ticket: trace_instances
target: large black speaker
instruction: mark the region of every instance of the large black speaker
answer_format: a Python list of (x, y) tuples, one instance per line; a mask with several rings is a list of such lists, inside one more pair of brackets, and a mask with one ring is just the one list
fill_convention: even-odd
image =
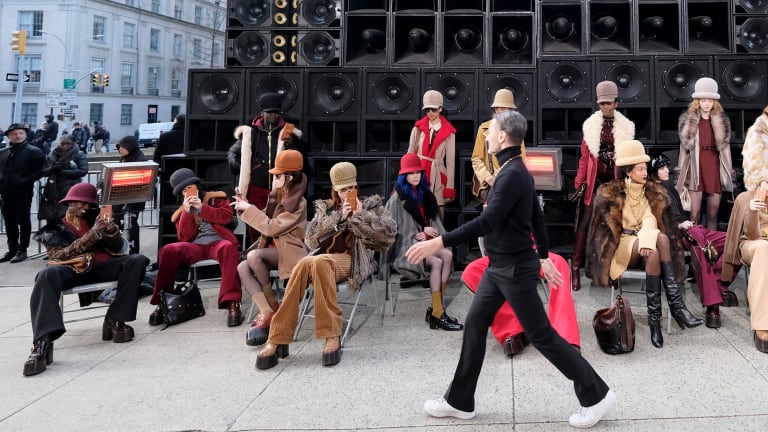
[(481, 15), (443, 15), (443, 28), (442, 60), (442, 64), (446, 66), (457, 67), (465, 66), (472, 67), (483, 66), (484, 40), (484, 17)]
[(202, 153), (224, 153), (234, 141), (233, 133), (235, 128), (243, 122), (244, 104), (244, 98), (243, 74), (242, 70), (200, 69), (190, 69), (188, 83), (187, 118), (185, 129), (185, 153), (189, 154)]
[(681, 29), (686, 28), (681, 23), (680, 2), (659, 3), (654, 1), (641, 1), (638, 5), (638, 31), (639, 35), (638, 52), (642, 54), (650, 54), (679, 53), (681, 49), (681, 40), (682, 34)]
[(344, 30), (344, 47), (345, 55), (344, 64), (351, 66), (384, 66), (388, 65), (387, 53), (393, 49), (391, 40), (387, 36), (389, 14), (385, 13), (370, 14), (362, 15), (368, 11), (364, 10), (360, 12), (348, 12), (345, 18), (346, 22)]
[(266, 30), (262, 31), (248, 30), (227, 30), (227, 55), (226, 66), (231, 67), (282, 66), (291, 66), (297, 64), (297, 52), (298, 32), (291, 30)]
[(341, 24), (341, 0), (302, 0), (299, 6), (299, 26), (324, 27), (339, 27)]
[(693, 0), (687, 3), (687, 21), (688, 27), (686, 52), (704, 54), (726, 53), (731, 51), (732, 27), (729, 1)]
[(619, 92), (619, 100), (622, 104), (631, 103), (637, 103), (650, 104), (653, 100), (653, 92), (651, 86), (653, 82), (653, 73), (652, 62), (650, 58), (636, 57), (629, 58), (598, 59), (596, 63), (596, 81), (602, 81), (606, 80), (616, 82)]
[(540, 78), (540, 105), (545, 106), (550, 106), (562, 104), (574, 104), (590, 106), (594, 106), (592, 75), (592, 62), (588, 60), (541, 60), (539, 68)]
[(227, 28), (238, 28), (289, 27), (298, 25), (299, 15), (296, 9), (297, 1), (283, 0), (228, 0), (228, 23)]
[(301, 66), (340, 66), (340, 49), (341, 43), (339, 30), (313, 30), (307, 32), (303, 31), (299, 31), (299, 38), (297, 50), (298, 55), (297, 60), (297, 64)]
[(656, 104), (662, 106), (688, 104), (691, 100), (691, 96), (694, 90), (694, 84), (700, 78), (706, 76), (711, 76), (711, 66), (708, 58), (700, 57), (686, 57), (683, 59), (657, 57), (655, 66), (656, 74)]
[(547, 2), (541, 4), (540, 8), (541, 12), (540, 17), (540, 33), (542, 38), (541, 55), (558, 54), (577, 54), (583, 52), (582, 29), (582, 9), (579, 3), (567, 2), (551, 3)]
[(306, 94), (307, 106), (307, 114), (311, 117), (346, 118), (358, 118), (361, 111), (360, 102), (361, 95), (360, 76), (360, 71), (355, 69), (308, 69), (306, 73), (306, 84), (303, 90)]
[(422, 14), (415, 14), (411, 12), (394, 13), (394, 22), (393, 33), (395, 49), (392, 53), (392, 66), (436, 65), (436, 49), (438, 45), (436, 27), (436, 13)]
[(365, 91), (365, 118), (386, 117), (398, 117), (412, 122), (420, 116), (420, 105), (421, 99), (420, 78), (417, 70), (393, 69), (368, 69), (364, 71)]
[[(443, 111), (450, 120), (459, 119), (466, 120), (470, 120), (474, 119), (475, 108), (474, 97), (475, 93), (476, 74), (474, 70), (459, 71), (425, 70), (423, 78), (423, 92), (430, 90), (438, 90), (444, 97)], [(418, 96), (419, 107), (421, 103), (421, 95)]]
[(768, 0), (734, 0), (734, 8), (736, 13), (759, 13), (763, 14), (768, 13)]
[(633, 51), (631, 9), (632, 5), (628, 2), (614, 2), (610, 3), (594, 2), (588, 2), (589, 14), (589, 29), (590, 53), (627, 53)]
[(717, 58), (716, 63), (716, 73), (714, 78), (719, 82), (720, 87), (721, 103), (725, 106), (735, 106), (754, 105), (761, 108), (768, 104), (768, 94), (766, 82), (768, 78), (768, 59), (764, 56), (755, 56), (745, 57), (741, 56), (732, 58)]
[(768, 53), (768, 17), (736, 17), (737, 45), (737, 52), (750, 53)]
[(493, 114), (492, 108), (490, 107), (498, 90), (506, 88), (512, 91), (518, 111), (530, 120), (535, 119), (536, 107), (536, 86), (535, 71), (531, 70), (515, 70), (510, 72), (490, 71), (486, 71), (482, 72), (481, 81), (481, 90), (478, 110), (480, 114), (480, 120), (490, 118)]
[(534, 31), (534, 15), (511, 15), (493, 14), (491, 18), (490, 40), (488, 42), (491, 46), (491, 66), (518, 66), (525, 67), (534, 65), (534, 58), (536, 39)]
[(286, 71), (269, 71), (254, 69), (246, 71), (246, 86), (247, 90), (246, 109), (246, 122), (261, 114), (261, 108), (258, 104), (260, 96), (265, 93), (276, 93), (282, 96), (281, 110), (284, 116), (294, 123), (300, 123), (303, 112), (302, 97), (304, 69), (299, 68)]

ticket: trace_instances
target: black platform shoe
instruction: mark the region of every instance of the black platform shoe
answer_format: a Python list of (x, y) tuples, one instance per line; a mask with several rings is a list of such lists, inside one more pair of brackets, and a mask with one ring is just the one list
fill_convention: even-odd
[(257, 355), (256, 368), (262, 370), (270, 369), (278, 364), (278, 358), (284, 358), (289, 356), (289, 345), (285, 344), (280, 344), (282, 345), (277, 345), (274, 353), (270, 355), (261, 355), (268, 347), (266, 347)]
[[(335, 339), (339, 342), (339, 346), (334, 350), (330, 351), (326, 351), (325, 347), (322, 354), (322, 366), (332, 366), (337, 364), (341, 361), (342, 351), (339, 338), (330, 338)], [(326, 339), (326, 348), (328, 345), (328, 339)]]
[(463, 330), (463, 325), (459, 323), (455, 323), (449, 320), (449, 318), (444, 312), (440, 318), (438, 318), (433, 315), (429, 314), (429, 325), (430, 329), (438, 329), (438, 328), (449, 331), (458, 331)]
[(46, 370), (48, 364), (53, 363), (53, 343), (48, 336), (42, 338), (35, 341), (30, 355), (24, 364), (23, 375), (26, 376), (31, 376), (39, 374)]
[(164, 323), (164, 319), (160, 306), (157, 306), (155, 310), (149, 315), (149, 324), (152, 326), (162, 325)]
[(116, 343), (124, 343), (133, 339), (135, 335), (132, 327), (123, 322), (110, 320), (109, 318), (104, 320), (102, 332), (102, 340), (107, 341), (111, 340)]
[[(427, 309), (425, 316), (425, 322), (429, 323), (430, 316), (432, 315), (433, 309), (430, 305)], [(442, 316), (446, 316), (447, 320), (455, 324), (460, 324), (458, 320), (458, 319), (449, 316), (444, 312)]]
[(718, 305), (712, 305), (707, 307), (706, 312), (705, 319), (705, 323), (706, 327), (711, 328), (720, 328), (722, 324), (721, 322), (721, 318)]
[(530, 344), (530, 342), (524, 332), (519, 334), (505, 338), (503, 349), (504, 347), (504, 352), (507, 356), (511, 357), (517, 354), (522, 353), (525, 347)]

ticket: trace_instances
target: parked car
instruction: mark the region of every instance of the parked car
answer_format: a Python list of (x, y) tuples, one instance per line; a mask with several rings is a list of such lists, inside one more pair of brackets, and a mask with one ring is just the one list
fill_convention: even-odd
[(159, 123), (150, 123), (140, 124), (138, 131), (138, 140), (140, 147), (151, 147), (156, 145), (161, 134), (170, 131), (173, 126), (174, 122), (163, 122)]

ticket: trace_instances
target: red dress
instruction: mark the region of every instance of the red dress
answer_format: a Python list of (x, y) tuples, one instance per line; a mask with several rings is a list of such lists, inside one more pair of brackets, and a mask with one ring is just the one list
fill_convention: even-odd
[(714, 142), (713, 130), (711, 124), (710, 119), (701, 119), (699, 123), (699, 128), (698, 132), (699, 138), (699, 191), (709, 194), (720, 194), (721, 192), (719, 152)]

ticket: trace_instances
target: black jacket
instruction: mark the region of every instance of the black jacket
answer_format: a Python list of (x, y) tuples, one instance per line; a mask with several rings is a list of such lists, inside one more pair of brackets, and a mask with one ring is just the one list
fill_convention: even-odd
[(35, 181), (41, 177), (41, 170), (45, 159), (42, 151), (38, 148), (31, 145), (26, 141), (18, 144), (11, 144), (0, 151), (0, 194), (7, 195), (27, 193), (32, 193)]
[(161, 158), (166, 155), (183, 153), (184, 147), (184, 123), (174, 123), (171, 131), (161, 134), (153, 157), (154, 162), (161, 164)]
[(59, 146), (51, 152), (46, 159), (42, 172), (42, 176), (47, 178), (41, 199), (38, 214), (38, 220), (60, 220), (66, 212), (66, 206), (59, 203), (73, 185), (79, 183), (88, 172), (88, 158), (77, 146), (72, 146), (68, 152), (62, 152)]

